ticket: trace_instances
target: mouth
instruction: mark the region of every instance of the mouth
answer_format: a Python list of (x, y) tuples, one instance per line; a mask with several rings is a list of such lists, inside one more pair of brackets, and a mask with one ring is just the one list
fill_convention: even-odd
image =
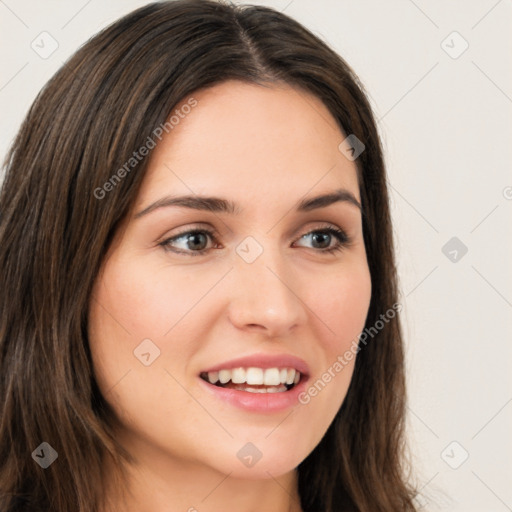
[(284, 393), (291, 390), (296, 386), (304, 379), (304, 375), (298, 370), (292, 367), (276, 367), (270, 368), (248, 367), (236, 367), (238, 368), (224, 369), (214, 371), (202, 372), (199, 377), (211, 385), (225, 389), (229, 389), (251, 393)]

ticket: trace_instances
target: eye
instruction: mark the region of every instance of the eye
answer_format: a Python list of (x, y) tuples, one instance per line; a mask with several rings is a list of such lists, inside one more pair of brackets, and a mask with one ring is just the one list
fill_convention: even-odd
[[(326, 227), (328, 228), (316, 229), (311, 231), (301, 236), (300, 240), (312, 237), (313, 243), (322, 246), (320, 247), (312, 247), (318, 249), (322, 252), (330, 253), (341, 250), (348, 246), (350, 242), (350, 239), (344, 231), (340, 229), (332, 227)], [(335, 244), (331, 246), (331, 244), (334, 239)]]
[[(216, 242), (217, 241), (213, 232), (205, 229), (195, 229), (183, 232), (158, 244), (166, 250), (178, 253), (185, 253), (194, 256), (202, 254), (208, 250), (205, 246), (209, 238)], [(180, 243), (182, 248), (175, 249), (177, 244), (179, 248)]]

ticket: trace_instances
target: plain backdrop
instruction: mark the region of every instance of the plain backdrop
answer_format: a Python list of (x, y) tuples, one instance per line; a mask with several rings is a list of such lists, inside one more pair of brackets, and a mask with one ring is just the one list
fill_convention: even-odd
[[(512, 509), (512, 371), (512, 243), (511, 239), (512, 197), (512, 60), (511, 0), (454, 1), (398, 0), (271, 0), (250, 2), (277, 8), (299, 21), (337, 50), (353, 67), (368, 91), (386, 151), (404, 315), (409, 393), (408, 434), (421, 494), (417, 500), (431, 510), (500, 512)], [(131, 10), (147, 3), (143, 0), (0, 0), (0, 153), (3, 158), (23, 118), (39, 90), (73, 52), (99, 30)], [(58, 44), (53, 54), (40, 56), (42, 45), (49, 51)]]

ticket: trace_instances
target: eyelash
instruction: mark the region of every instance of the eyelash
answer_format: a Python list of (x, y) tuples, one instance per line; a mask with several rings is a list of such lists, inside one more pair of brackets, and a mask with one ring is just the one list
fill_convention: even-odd
[[(173, 252), (179, 254), (186, 254), (192, 256), (199, 256), (209, 251), (212, 248), (196, 251), (185, 251), (172, 249), (170, 243), (182, 238), (186, 235), (203, 234), (207, 234), (216, 245), (218, 242), (214, 232), (207, 229), (203, 228), (201, 229), (193, 229), (181, 232), (157, 244), (162, 247), (167, 251)], [(324, 228), (311, 230), (300, 237), (299, 240), (309, 235), (316, 233), (327, 233), (335, 237), (337, 244), (327, 249), (317, 249), (318, 252), (331, 254), (342, 250), (350, 245), (351, 241), (347, 234), (343, 230), (333, 227), (326, 227)]]

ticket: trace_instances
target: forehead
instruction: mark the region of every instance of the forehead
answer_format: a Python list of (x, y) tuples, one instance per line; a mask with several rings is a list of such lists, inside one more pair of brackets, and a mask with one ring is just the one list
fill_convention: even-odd
[[(315, 188), (322, 189), (344, 186), (359, 198), (356, 166), (339, 151), (338, 146), (345, 137), (329, 111), (320, 99), (300, 89), (280, 84), (262, 86), (236, 81), (229, 81), (192, 94), (175, 107), (173, 128), (165, 135), (152, 152), (149, 166), (140, 192), (138, 205), (164, 192), (201, 193), (224, 196), (230, 191), (264, 195), (283, 199), (283, 191), (298, 197)], [(196, 102), (194, 108), (183, 108), (192, 99)]]

